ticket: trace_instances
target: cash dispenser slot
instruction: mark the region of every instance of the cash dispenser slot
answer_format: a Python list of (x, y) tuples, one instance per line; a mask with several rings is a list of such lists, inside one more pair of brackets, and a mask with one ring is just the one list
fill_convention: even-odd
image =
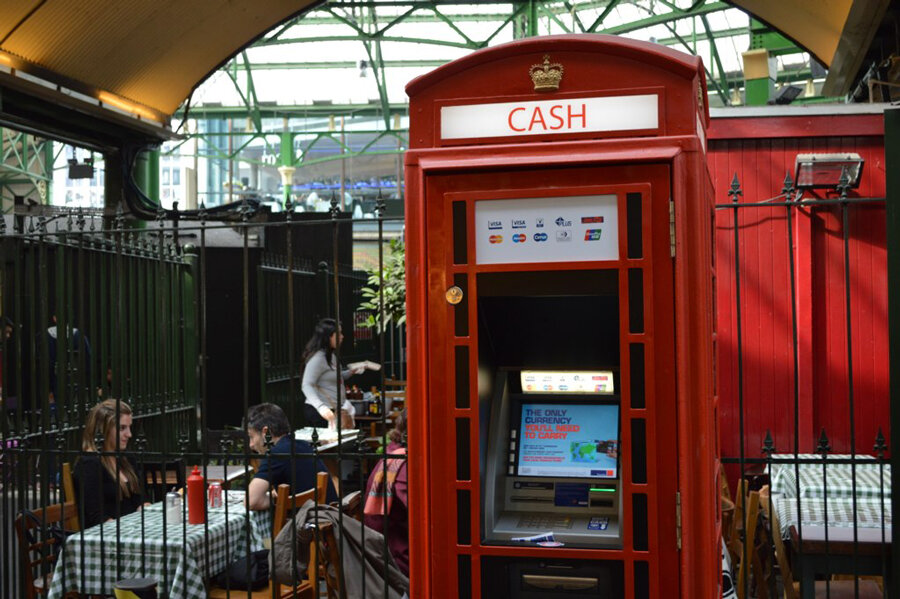
[(523, 590), (550, 590), (566, 592), (567, 591), (577, 591), (581, 592), (591, 590), (597, 590), (599, 583), (598, 578), (588, 577), (552, 576), (548, 575), (523, 574), (521, 578), (521, 582)]

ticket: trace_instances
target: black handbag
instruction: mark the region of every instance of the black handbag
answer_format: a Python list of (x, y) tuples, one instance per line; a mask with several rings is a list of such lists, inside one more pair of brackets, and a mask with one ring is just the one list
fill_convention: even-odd
[(268, 585), (269, 579), (269, 550), (259, 550), (237, 560), (228, 565), (225, 571), (215, 577), (215, 584), (220, 587), (238, 590), (258, 590)]

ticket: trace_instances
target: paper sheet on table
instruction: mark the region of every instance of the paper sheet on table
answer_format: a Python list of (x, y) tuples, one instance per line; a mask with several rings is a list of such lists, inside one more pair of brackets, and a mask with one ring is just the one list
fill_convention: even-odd
[[(312, 443), (312, 436), (313, 430), (316, 430), (319, 444), (338, 441), (338, 434), (336, 430), (331, 430), (327, 428), (321, 428), (305, 427), (295, 431), (295, 439)], [(358, 435), (360, 429), (342, 429), (342, 437), (349, 438)]]
[(370, 370), (377, 371), (381, 369), (381, 365), (377, 363), (372, 362), (368, 360), (364, 360), (366, 361), (356, 362), (348, 364), (348, 368), (352, 370), (356, 370), (365, 369)]

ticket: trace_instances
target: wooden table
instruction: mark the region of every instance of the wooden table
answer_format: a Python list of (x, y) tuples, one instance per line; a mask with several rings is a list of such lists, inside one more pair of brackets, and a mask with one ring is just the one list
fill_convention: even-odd
[[(231, 563), (246, 554), (247, 549), (253, 551), (266, 548), (271, 539), (272, 517), (268, 510), (247, 512), (241, 496), (220, 508), (208, 508), (206, 523), (193, 525), (183, 521), (170, 522), (159, 502), (136, 512), (73, 534), (68, 537), (53, 574), (48, 599), (62, 599), (69, 590), (86, 595), (110, 595), (117, 580), (127, 578), (154, 577), (159, 583), (160, 596), (172, 599), (207, 599), (205, 581), (222, 571)], [(242, 596), (235, 590), (234, 598)]]
[[(883, 541), (881, 528), (856, 528), (856, 552), (854, 556), (854, 529), (840, 526), (802, 526), (803, 539), (801, 543), (796, 527), (792, 525), (790, 529), (791, 541), (800, 571), (801, 595), (802, 599), (812, 599), (816, 596), (815, 583), (816, 574), (835, 574), (880, 575), (884, 577), (885, 590), (891, 588), (891, 528), (887, 527)], [(828, 539), (827, 544), (825, 540), (826, 530)]]

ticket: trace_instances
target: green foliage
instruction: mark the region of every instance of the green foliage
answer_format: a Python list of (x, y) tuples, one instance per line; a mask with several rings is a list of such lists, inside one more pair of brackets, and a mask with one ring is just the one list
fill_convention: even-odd
[[(375, 328), (377, 332), (383, 333), (387, 326), (393, 326), (398, 327), (404, 323), (406, 318), (405, 252), (404, 241), (398, 238), (390, 241), (383, 260), (383, 267), (380, 271), (376, 268), (368, 271), (367, 285), (361, 289), (363, 300), (358, 309), (372, 311), (363, 326)], [(384, 321), (382, 324), (381, 311), (382, 302), (384, 313)], [(383, 277), (383, 289), (381, 287)]]

